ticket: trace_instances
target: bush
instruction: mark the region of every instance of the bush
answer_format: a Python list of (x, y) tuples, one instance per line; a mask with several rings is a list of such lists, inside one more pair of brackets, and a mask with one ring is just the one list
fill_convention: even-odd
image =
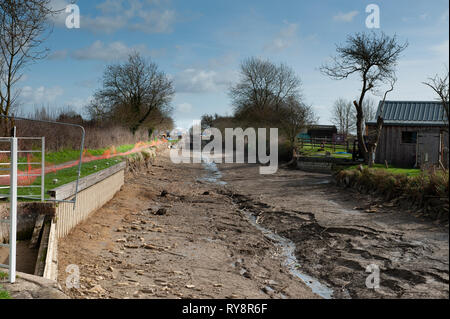
[(418, 206), (435, 215), (441, 216), (444, 211), (448, 219), (449, 172), (440, 170), (422, 171), (420, 175), (410, 176), (403, 174), (390, 173), (380, 169), (375, 169), (363, 168), (361, 171), (357, 169), (343, 170), (339, 171), (336, 175), (336, 179), (339, 184), (344, 184), (349, 187), (354, 187), (358, 189), (378, 194), (389, 200), (396, 198), (401, 198), (409, 203)]

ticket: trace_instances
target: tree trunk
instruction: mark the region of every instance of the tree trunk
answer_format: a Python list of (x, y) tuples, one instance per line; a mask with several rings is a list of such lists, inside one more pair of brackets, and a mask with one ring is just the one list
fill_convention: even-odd
[(364, 139), (363, 125), (364, 115), (363, 117), (362, 107), (355, 101), (353, 102), (357, 110), (357, 124), (356, 122), (357, 128), (357, 132), (358, 150), (360, 154), (362, 154), (366, 163), (368, 162), (368, 151), (366, 147)]

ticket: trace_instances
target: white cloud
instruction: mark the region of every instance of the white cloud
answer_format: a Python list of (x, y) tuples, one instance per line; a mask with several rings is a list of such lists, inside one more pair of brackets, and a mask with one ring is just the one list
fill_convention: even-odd
[(130, 47), (123, 43), (124, 42), (117, 41), (106, 44), (99, 40), (97, 40), (89, 46), (75, 51), (71, 55), (72, 57), (79, 60), (95, 60), (108, 61), (124, 59), (128, 56), (131, 52), (136, 51), (140, 53), (145, 56), (149, 56), (154, 57), (164, 54), (164, 49), (156, 50), (149, 50), (146, 46), (142, 44)]
[[(172, 31), (172, 27), (175, 22), (176, 14), (174, 10), (170, 10), (162, 7), (167, 1), (120, 0), (106, 0), (96, 6), (100, 14), (95, 15), (83, 15), (83, 5), (79, 4), (81, 16), (80, 19), (80, 28), (88, 30), (95, 33), (113, 33), (121, 29), (137, 30), (146, 33), (168, 33)], [(64, 9), (69, 4), (69, 0), (51, 0), (51, 5), (54, 10), (62, 10), (57, 14), (52, 19), (56, 26), (65, 27), (65, 20), (67, 16)]]
[(190, 113), (192, 110), (192, 105), (188, 103), (181, 103), (179, 104), (178, 104), (176, 108), (178, 112), (185, 113)]
[(80, 27), (89, 29), (95, 33), (112, 33), (126, 26), (127, 20), (122, 16), (100, 16), (92, 18), (88, 16), (82, 16), (80, 20)]
[(55, 102), (55, 101), (59, 96), (63, 95), (64, 91), (61, 87), (57, 86), (48, 88), (49, 87), (41, 86), (37, 88), (33, 88), (30, 86), (24, 86), (21, 90), (21, 97), (25, 103), (30, 104), (43, 104)]
[(175, 20), (175, 12), (171, 10), (167, 10), (161, 11), (151, 10), (153, 11), (141, 11), (137, 14), (142, 20), (129, 26), (131, 30), (138, 30), (147, 33), (166, 33), (172, 31), (172, 26)]
[(280, 31), (276, 37), (269, 43), (265, 45), (264, 49), (269, 50), (277, 51), (281, 51), (291, 46), (297, 39), (297, 35), (298, 25), (294, 23), (289, 23), (285, 22), (286, 26), (280, 30)]
[(92, 96), (89, 96), (85, 98), (73, 98), (65, 102), (64, 105), (65, 106), (75, 111), (80, 114), (83, 114), (84, 110), (84, 107), (92, 100)]
[(191, 69), (186, 69), (179, 73), (175, 77), (175, 86), (177, 91), (184, 92), (191, 92), (195, 93), (204, 92), (213, 92), (217, 90), (216, 82), (218, 78), (216, 72), (214, 71), (203, 70), (190, 68)]
[(60, 51), (55, 51), (49, 54), (48, 59), (53, 60), (61, 60), (66, 58), (68, 54), (68, 50), (58, 50)]
[(209, 70), (192, 68), (188, 68), (175, 75), (174, 79), (175, 87), (177, 92), (190, 93), (200, 93), (217, 92), (222, 90), (228, 86), (234, 79), (235, 75), (233, 71), (226, 71), (220, 72), (213, 70)]
[(52, 16), (51, 19), (53, 23), (55, 23), (56, 26), (61, 27), (65, 27), (65, 22), (67, 15), (65, 11), (66, 6), (70, 4), (70, 1), (66, 0), (51, 0), (50, 3), (50, 7), (51, 7), (53, 11), (58, 11), (58, 13)]
[(351, 12), (344, 13), (340, 12), (334, 16), (333, 15), (333, 20), (339, 22), (351, 22), (356, 15), (360, 12), (356, 11), (349, 11)]

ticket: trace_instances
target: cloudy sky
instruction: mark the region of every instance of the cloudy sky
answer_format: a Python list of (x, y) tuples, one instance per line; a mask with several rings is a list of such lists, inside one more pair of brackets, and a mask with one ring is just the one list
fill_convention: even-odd
[[(442, 71), (449, 62), (449, 0), (417, 0), (339, 1), (329, 0), (311, 1), (289, 0), (146, 0), (77, 0), (81, 15), (80, 29), (68, 29), (65, 25), (67, 13), (54, 18), (55, 27), (46, 44), (51, 51), (47, 59), (28, 67), (19, 85), (22, 89), (21, 99), (23, 112), (31, 111), (36, 106), (62, 107), (69, 106), (81, 112), (95, 90), (100, 87), (102, 73), (106, 65), (124, 60), (131, 50), (136, 50), (154, 61), (173, 79), (177, 93), (173, 102), (175, 119), (177, 127), (188, 127), (204, 113), (231, 114), (231, 106), (227, 93), (229, 86), (237, 80), (240, 62), (247, 57), (256, 56), (288, 64), (295, 70), (303, 82), (302, 89), (306, 101), (314, 107), (323, 124), (329, 123), (331, 105), (339, 97), (354, 99), (361, 85), (356, 78), (340, 81), (330, 80), (317, 70), (335, 51), (335, 44), (345, 42), (346, 35), (360, 31), (368, 31), (365, 24), (367, 4), (376, 3), (380, 9), (380, 30), (390, 35), (396, 34), (401, 41), (408, 40), (409, 46), (402, 56), (398, 69), (398, 82), (389, 99), (406, 100), (434, 100), (432, 92), (421, 83), (429, 76)], [(64, 9), (70, 1), (52, 0), (54, 9)]]

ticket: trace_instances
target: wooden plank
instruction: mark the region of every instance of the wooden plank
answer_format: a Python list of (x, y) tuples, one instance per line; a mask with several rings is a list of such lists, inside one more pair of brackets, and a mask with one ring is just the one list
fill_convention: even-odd
[[(78, 191), (79, 192), (113, 175), (121, 170), (125, 169), (126, 165), (125, 161), (115, 165), (95, 173), (84, 177), (79, 180)], [(76, 181), (72, 182), (48, 191), (48, 194), (53, 198), (58, 200), (62, 200), (67, 199), (74, 195), (76, 186)]]
[(46, 215), (44, 214), (39, 214), (39, 216), (37, 217), (33, 232), (32, 237), (30, 241), (29, 246), (30, 248), (34, 248), (37, 247), (39, 239)]
[(57, 243), (56, 238), (55, 224), (52, 220), (49, 231), (49, 236), (47, 248), (47, 254), (45, 260), (43, 273), (43, 277), (48, 279), (55, 280), (57, 279), (56, 276), (57, 261), (56, 250)]
[(34, 275), (38, 276), (42, 276), (45, 268), (45, 264), (48, 246), (49, 237), (50, 229), (50, 223), (46, 222), (48, 223), (44, 223), (44, 227), (40, 243), (40, 245), (36, 262), (35, 268)]

